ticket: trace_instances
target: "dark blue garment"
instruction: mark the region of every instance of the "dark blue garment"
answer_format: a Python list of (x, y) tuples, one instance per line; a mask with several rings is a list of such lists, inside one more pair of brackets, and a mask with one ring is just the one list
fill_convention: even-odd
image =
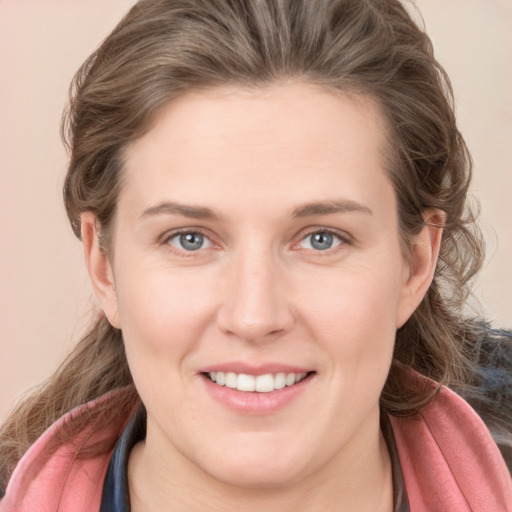
[(491, 329), (489, 324), (482, 324), (482, 333), (474, 348), (477, 355), (477, 366), (471, 382), (455, 390), (470, 404), (483, 420), (502, 453), (509, 470), (512, 476), (512, 446), (511, 442), (512, 396), (512, 331)]
[(132, 417), (128, 423), (116, 445), (108, 467), (103, 489), (101, 503), (99, 512), (130, 512), (130, 504), (127, 474), (127, 467), (129, 454), (136, 443), (144, 439), (146, 434), (146, 415), (144, 411), (141, 411)]
[[(107, 472), (103, 489), (100, 512), (130, 512), (130, 504), (127, 475), (127, 468), (129, 453), (136, 443), (144, 439), (146, 432), (146, 412), (141, 411), (131, 419), (125, 428), (114, 450)], [(381, 427), (391, 458), (393, 476), (394, 512), (410, 512), (409, 505), (395, 442), (390, 421), (386, 414), (382, 414)]]

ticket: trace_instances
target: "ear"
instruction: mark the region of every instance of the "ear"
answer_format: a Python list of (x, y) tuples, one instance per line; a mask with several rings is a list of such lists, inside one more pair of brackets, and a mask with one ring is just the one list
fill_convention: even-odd
[(81, 214), (81, 233), (84, 250), (85, 262), (96, 295), (101, 305), (104, 312), (112, 326), (120, 329), (117, 295), (112, 267), (108, 256), (104, 249), (100, 246), (99, 237), (99, 230), (98, 223), (95, 216), (90, 212), (85, 212)]
[(401, 296), (397, 312), (397, 328), (402, 327), (422, 301), (433, 280), (440, 249), (443, 229), (446, 217), (444, 212), (438, 209), (429, 209), (424, 212), (424, 225), (422, 229), (414, 238), (411, 244), (409, 257), (407, 263), (406, 274), (402, 285)]

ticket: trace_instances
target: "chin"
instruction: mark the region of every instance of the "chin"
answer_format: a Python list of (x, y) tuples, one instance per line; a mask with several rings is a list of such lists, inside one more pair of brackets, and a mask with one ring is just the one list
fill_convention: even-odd
[(223, 465), (215, 467), (215, 474), (210, 473), (215, 479), (222, 482), (227, 485), (243, 488), (263, 489), (280, 488), (291, 485), (302, 479), (302, 472), (295, 467), (288, 467), (261, 465), (254, 466), (247, 464), (239, 464), (231, 465)]
[(201, 461), (204, 470), (217, 480), (232, 486), (250, 488), (274, 488), (290, 485), (302, 479), (305, 475), (309, 466), (304, 460), (303, 454), (287, 453), (282, 447), (274, 449), (264, 448), (255, 443), (249, 451), (246, 446), (239, 449), (235, 446), (221, 456), (214, 456), (215, 460)]

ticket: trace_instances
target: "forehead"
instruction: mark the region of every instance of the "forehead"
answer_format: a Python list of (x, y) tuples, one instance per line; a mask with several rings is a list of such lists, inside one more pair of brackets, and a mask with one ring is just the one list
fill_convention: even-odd
[[(329, 90), (307, 83), (288, 83), (265, 87), (245, 88), (233, 86), (218, 87), (186, 93), (175, 98), (156, 113), (149, 133), (128, 147), (128, 156), (133, 159), (143, 143), (150, 150), (150, 146), (144, 142), (149, 139), (156, 143), (162, 142), (162, 137), (190, 144), (199, 144), (206, 152), (210, 146), (217, 147), (220, 139), (229, 134), (232, 142), (253, 143), (269, 141), (285, 144), (288, 138), (291, 142), (324, 142), (328, 144), (349, 134), (340, 131), (343, 121), (349, 117), (351, 122), (357, 121), (357, 125), (366, 124), (368, 142), (376, 142), (384, 149), (387, 136), (387, 130), (378, 103), (368, 95)], [(334, 127), (339, 133), (332, 132)]]
[[(141, 201), (158, 201), (159, 197), (177, 190), (192, 202), (209, 192), (213, 193), (224, 187), (224, 197), (261, 193), (267, 198), (286, 190), (288, 197), (299, 202), (310, 200), (313, 193), (324, 194), (337, 187), (341, 195), (351, 194), (355, 196), (378, 186), (385, 177), (387, 138), (384, 120), (375, 102), (364, 96), (336, 94), (308, 84), (294, 83), (255, 89), (227, 87), (188, 93), (173, 100), (158, 113), (150, 130), (128, 148), (125, 154), (125, 185), (129, 193), (136, 192)], [(364, 198), (350, 197), (355, 200)]]

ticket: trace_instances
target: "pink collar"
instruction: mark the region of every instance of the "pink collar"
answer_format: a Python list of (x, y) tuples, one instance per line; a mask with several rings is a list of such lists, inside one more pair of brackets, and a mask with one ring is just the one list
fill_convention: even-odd
[[(420, 411), (420, 415), (410, 418), (391, 417), (392, 424), (410, 505), (413, 512), (512, 512), (512, 481), (508, 470), (499, 450), (482, 420), (464, 400), (448, 388), (441, 387), (434, 400)], [(436, 383), (414, 372), (409, 372), (411, 381), (415, 381), (419, 385), (437, 387)]]
[[(120, 398), (122, 393), (130, 392), (127, 387), (104, 395), (98, 399), (76, 408), (62, 417), (41, 435), (21, 459), (12, 475), (6, 490), (6, 494), (0, 502), (0, 512), (87, 512), (99, 510), (103, 483), (113, 449), (133, 411), (128, 411), (114, 421), (105, 421), (104, 410), (110, 408), (110, 402)], [(100, 453), (91, 457), (86, 456), (88, 450)]]

